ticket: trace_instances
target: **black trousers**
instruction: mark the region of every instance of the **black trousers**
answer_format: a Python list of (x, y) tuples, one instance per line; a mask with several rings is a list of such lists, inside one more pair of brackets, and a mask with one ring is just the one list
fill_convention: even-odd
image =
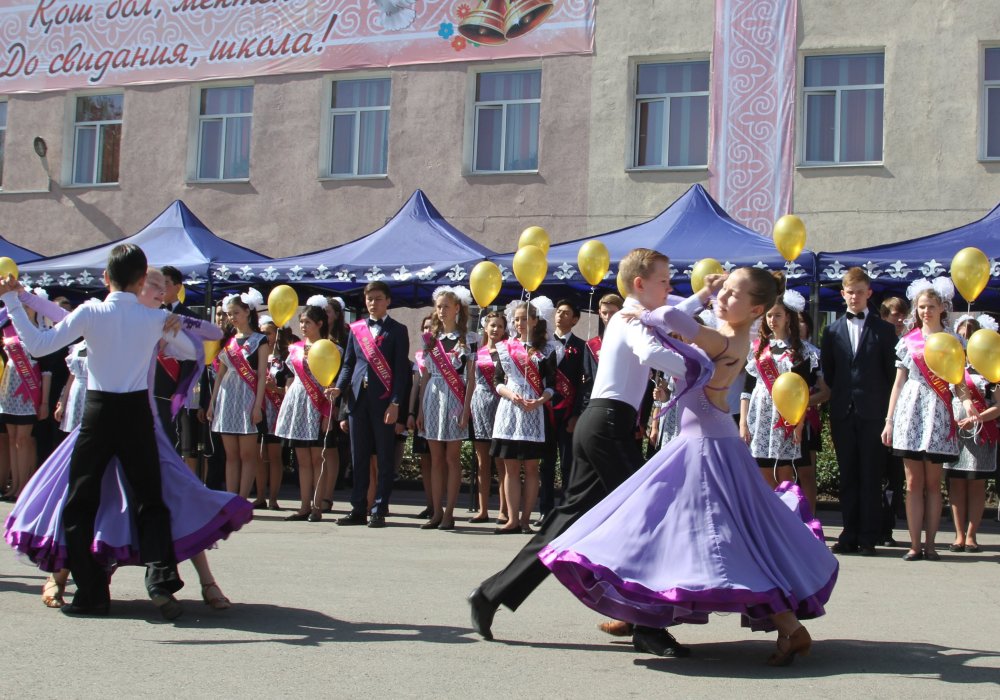
[(897, 520), (897, 515), (903, 506), (904, 500), (904, 491), (905, 471), (901, 457), (887, 453), (887, 462), (885, 483), (882, 496), (882, 530), (881, 535), (882, 539), (891, 539)]
[(573, 466), (563, 502), (545, 517), (540, 530), (504, 569), (482, 583), (481, 591), (489, 601), (515, 610), (550, 573), (536, 556), (546, 545), (570, 527), (577, 519), (596, 505), (642, 465), (641, 454), (634, 440), (636, 410), (626, 403), (604, 399), (592, 399), (579, 419), (573, 435)]
[(843, 522), (843, 530), (839, 537), (841, 543), (850, 546), (875, 547), (879, 540), (882, 532), (882, 483), (887, 462), (888, 449), (881, 443), (881, 433), (885, 421), (862, 419), (854, 410), (845, 417), (831, 419), (831, 433), (840, 472), (840, 499)]
[(395, 437), (395, 424), (388, 425), (384, 424), (384, 415), (389, 406), (388, 399), (379, 399), (374, 387), (361, 389), (350, 412), (349, 423), (352, 456), (353, 486), (351, 498), (352, 512), (358, 514), (368, 512), (367, 495), (370, 482), (370, 456), (375, 453), (377, 462), (377, 483), (372, 513), (387, 514), (394, 479), (396, 442)]
[(147, 565), (146, 584), (148, 589), (158, 588), (170, 592), (178, 591), (183, 585), (177, 573), (170, 524), (170, 514), (162, 499), (160, 464), (154, 432), (153, 417), (146, 391), (118, 394), (88, 390), (80, 431), (71, 457), (68, 495), (63, 515), (70, 569), (77, 587), (73, 603), (86, 606), (101, 604), (109, 600), (108, 573), (92, 556), (90, 549), (94, 536), (95, 521), (99, 506), (102, 478), (112, 458), (117, 455), (129, 486), (130, 507), (135, 513), (141, 561)]
[(546, 437), (543, 457), (540, 464), (539, 512), (543, 517), (553, 510), (555, 506), (557, 493), (555, 487), (556, 464), (558, 460), (559, 470), (564, 493), (568, 485), (573, 461), (573, 433), (567, 432), (566, 427), (570, 419), (570, 409), (553, 410), (552, 414), (546, 413)]

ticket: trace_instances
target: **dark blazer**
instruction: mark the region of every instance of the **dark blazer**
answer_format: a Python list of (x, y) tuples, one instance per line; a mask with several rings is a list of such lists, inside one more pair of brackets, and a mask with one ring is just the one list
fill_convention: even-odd
[(868, 420), (883, 420), (887, 413), (890, 396), (896, 373), (895, 367), (897, 338), (894, 326), (882, 320), (869, 309), (866, 315), (856, 354), (852, 352), (847, 320), (844, 315), (826, 328), (821, 341), (821, 363), (825, 380), (831, 391), (829, 406), (831, 419), (845, 419), (853, 407), (859, 417)]
[[(154, 396), (161, 399), (169, 399), (177, 388), (178, 382), (172, 379), (159, 362), (157, 362), (154, 374)], [(171, 310), (166, 303), (161, 307), (179, 316), (195, 318), (199, 317), (191, 309), (182, 303), (179, 303)], [(195, 361), (180, 361), (180, 377), (184, 376), (193, 369)], [(209, 386), (209, 396), (211, 390)]]
[[(576, 390), (573, 404), (570, 408), (568, 416), (579, 416), (582, 412), (584, 405), (584, 369), (585, 355), (590, 353), (583, 340), (573, 333), (568, 340), (565, 346), (566, 350), (562, 360), (558, 365), (558, 369), (567, 377)], [(554, 342), (560, 342), (557, 338)]]
[[(381, 330), (377, 335), (373, 333), (380, 350), (391, 368), (393, 377), (390, 395), (385, 404), (400, 403), (407, 397), (407, 385), (410, 380), (411, 366), (409, 359), (409, 336), (406, 326), (387, 316), (383, 321)], [(367, 377), (369, 385), (373, 383), (379, 397), (385, 392), (381, 381), (374, 372), (369, 373), (369, 364), (353, 333), (349, 332), (349, 337), (342, 367), (336, 385), (347, 398), (348, 410), (352, 409)]]

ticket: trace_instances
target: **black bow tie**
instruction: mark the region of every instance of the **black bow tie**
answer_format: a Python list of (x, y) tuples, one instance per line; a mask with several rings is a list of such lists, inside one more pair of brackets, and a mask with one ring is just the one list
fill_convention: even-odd
[(856, 314), (848, 311), (845, 316), (849, 319), (854, 319), (863, 320), (865, 316), (865, 312), (863, 311)]
[(367, 322), (369, 326), (381, 326), (382, 322), (379, 320), (369, 318)]

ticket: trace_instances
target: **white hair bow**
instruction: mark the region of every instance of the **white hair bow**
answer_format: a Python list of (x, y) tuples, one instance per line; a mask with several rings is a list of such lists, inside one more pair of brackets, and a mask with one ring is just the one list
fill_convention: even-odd
[(327, 308), (328, 302), (326, 297), (322, 295), (317, 294), (309, 297), (306, 302), (306, 306), (314, 306), (323, 309)]
[(805, 310), (806, 301), (803, 295), (797, 291), (792, 289), (786, 289), (782, 297), (782, 302), (784, 306), (799, 314)]
[(464, 306), (468, 307), (472, 305), (473, 301), (472, 295), (468, 288), (461, 286), (440, 286), (435, 289), (432, 294), (432, 299), (436, 300), (440, 295), (449, 292), (454, 294)]

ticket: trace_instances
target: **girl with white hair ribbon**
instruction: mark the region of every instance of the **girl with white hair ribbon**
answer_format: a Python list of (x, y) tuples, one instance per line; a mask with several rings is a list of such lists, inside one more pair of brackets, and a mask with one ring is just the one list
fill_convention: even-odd
[[(503, 482), (507, 500), (508, 520), (504, 526), (493, 531), (497, 534), (531, 533), (531, 515), (538, 497), (539, 485), (539, 462), (544, 452), (545, 430), (544, 406), (552, 401), (555, 394), (555, 370), (560, 356), (550, 341), (554, 320), (554, 306), (547, 297), (539, 296), (527, 302), (511, 302), (506, 309), (510, 338), (496, 345), (499, 362), (496, 371), (496, 389), (501, 398), (494, 421), (491, 455), (505, 465)], [(524, 488), (522, 494), (521, 481), (521, 466), (524, 470)]]
[[(483, 340), (476, 352), (474, 360), (475, 370), (475, 387), (472, 398), (471, 415), (473, 426), (473, 443), (476, 455), (479, 511), (469, 522), (480, 523), (489, 521), (489, 502), (493, 460), (489, 453), (496, 413), (500, 398), (496, 391), (496, 372), (498, 361), (497, 345), (507, 337), (507, 323), (505, 315), (497, 311), (489, 311), (482, 316), (482, 332)], [(503, 467), (498, 461), (500, 493), (500, 509), (498, 524), (503, 524), (507, 519), (506, 497), (503, 487)]]
[[(251, 287), (246, 293), (229, 295), (223, 299), (222, 306), (229, 319), (230, 327), (223, 339), (218, 370), (207, 412), (212, 431), (221, 434), (226, 458), (226, 489), (245, 498), (249, 497), (258, 469), (257, 433), (263, 420), (269, 349), (266, 337), (258, 328), (258, 309), (264, 305), (263, 295)], [(255, 507), (264, 507), (264, 494), (258, 491)]]
[(816, 490), (815, 471), (802, 453), (802, 438), (805, 422), (792, 427), (780, 415), (771, 396), (772, 387), (777, 377), (786, 372), (795, 372), (804, 378), (810, 387), (819, 387), (819, 392), (810, 395), (810, 406), (827, 400), (829, 393), (820, 375), (818, 354), (801, 341), (798, 315), (805, 311), (805, 298), (795, 290), (785, 290), (765, 313), (757, 338), (753, 341), (746, 368), (747, 376), (741, 397), (740, 434), (748, 444), (766, 482), (773, 488), (784, 482), (795, 482), (798, 475), (804, 496), (815, 506)]
[(469, 306), (472, 300), (469, 289), (445, 286), (435, 289), (432, 296), (435, 310), (430, 331), (422, 335), (424, 357), (420, 388), (421, 400), (415, 425), (429, 444), (431, 459), (431, 493), (434, 513), (422, 529), (454, 530), (454, 509), (457, 504), (461, 482), (461, 441), (468, 439), (473, 377), (471, 350), (466, 339)]

